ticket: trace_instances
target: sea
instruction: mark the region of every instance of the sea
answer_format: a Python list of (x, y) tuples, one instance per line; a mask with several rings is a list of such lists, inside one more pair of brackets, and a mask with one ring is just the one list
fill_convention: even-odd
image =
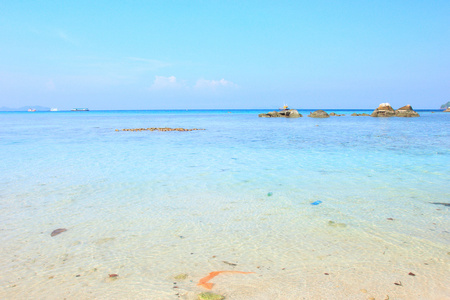
[[(346, 115), (320, 119), (306, 117), (312, 110), (299, 110), (303, 118), (261, 118), (257, 115), (269, 110), (74, 111), (40, 112), (0, 112), (0, 299), (203, 299), (208, 292), (233, 299), (450, 299), (450, 113), (434, 110), (418, 110), (419, 118), (378, 118), (350, 115), (354, 113), (371, 113), (371, 110), (325, 110)], [(126, 129), (151, 127), (201, 129), (193, 131), (122, 131)], [(239, 271), (215, 273), (210, 290), (199, 284), (201, 279), (215, 271)], [(52, 236), (52, 232), (58, 229), (63, 232)]]

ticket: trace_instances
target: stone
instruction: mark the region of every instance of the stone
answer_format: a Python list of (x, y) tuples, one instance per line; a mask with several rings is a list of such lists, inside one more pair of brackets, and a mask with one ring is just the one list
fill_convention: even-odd
[(274, 112), (262, 113), (257, 116), (261, 117), (265, 117), (267, 118), (274, 117), (278, 117), (278, 115), (276, 111), (272, 111)]
[(295, 118), (302, 117), (302, 116), (297, 110), (293, 109), (288, 109), (290, 110), (274, 111), (266, 113), (262, 113), (257, 116), (262, 117), (268, 117), (266, 118), (276, 117)]
[(443, 111), (445, 112), (450, 112), (450, 107), (449, 107), (445, 110)]
[(389, 103), (381, 103), (378, 108), (374, 110), (374, 112), (370, 115), (373, 117), (391, 117), (395, 116), (395, 112), (393, 108), (391, 107)]
[(183, 274), (179, 274), (175, 276), (174, 275), (174, 279), (179, 280), (185, 280), (188, 276), (188, 274), (182, 273)]
[(419, 114), (412, 109), (411, 105), (407, 105), (395, 110), (395, 116), (400, 117), (419, 117)]
[(334, 227), (339, 227), (344, 228), (348, 226), (344, 223), (338, 223), (333, 221), (329, 221), (328, 224), (329, 226)]
[(221, 295), (212, 293), (210, 292), (204, 292), (198, 295), (198, 300), (221, 300), (225, 299), (225, 297)]
[(67, 231), (68, 230), (64, 228), (60, 228), (55, 230), (51, 233), (51, 237), (53, 237), (63, 232)]
[(313, 112), (308, 115), (308, 117), (317, 118), (328, 118), (329, 116), (329, 114), (322, 110), (316, 110), (318, 111)]
[(337, 114), (333, 112), (332, 112), (328, 115), (333, 116), (345, 116), (345, 114)]
[(285, 117), (290, 118), (298, 118), (303, 116), (298, 112), (298, 111), (294, 109), (290, 109), (290, 110), (283, 112), (285, 113)]

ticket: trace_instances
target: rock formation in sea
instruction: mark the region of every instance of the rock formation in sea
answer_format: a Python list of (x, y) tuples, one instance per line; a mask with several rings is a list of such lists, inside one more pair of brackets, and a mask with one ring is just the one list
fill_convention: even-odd
[(394, 110), (389, 103), (381, 103), (378, 108), (374, 110), (374, 111), (371, 115), (371, 117), (391, 117), (395, 116), (395, 112)]
[(274, 111), (266, 113), (262, 113), (257, 116), (261, 117), (265, 117), (268, 118), (272, 117), (276, 117), (295, 118), (302, 117), (302, 116), (297, 110), (293, 109), (289, 109), (289, 110), (278, 111)]
[(313, 112), (308, 115), (308, 117), (317, 118), (328, 118), (329, 116), (329, 114), (322, 110), (316, 110), (318, 111)]
[(371, 116), (369, 114), (365, 113), (357, 114), (359, 113), (352, 113), (351, 116)]
[(407, 105), (395, 110), (395, 116), (398, 117), (419, 117), (419, 114), (412, 109), (411, 105)]
[(448, 102), (440, 106), (442, 107), (439, 108), (443, 109), (447, 111), (448, 108), (450, 108), (450, 101), (448, 101)]
[(449, 107), (445, 110), (443, 111), (445, 112), (450, 112), (450, 107)]

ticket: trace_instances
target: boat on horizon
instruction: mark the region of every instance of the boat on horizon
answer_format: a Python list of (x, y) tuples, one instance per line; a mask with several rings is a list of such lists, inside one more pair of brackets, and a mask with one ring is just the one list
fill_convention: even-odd
[(75, 108), (71, 109), (71, 111), (89, 111), (89, 109), (87, 108)]
[(53, 111), (58, 111), (58, 109), (56, 108), (51, 108), (50, 111), (55, 112)]
[(35, 112), (36, 110), (37, 109), (30, 108), (29, 107), (28, 112)]

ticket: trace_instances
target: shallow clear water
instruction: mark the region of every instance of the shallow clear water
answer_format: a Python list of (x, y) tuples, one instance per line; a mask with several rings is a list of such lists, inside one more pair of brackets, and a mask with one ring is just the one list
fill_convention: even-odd
[[(449, 299), (450, 226), (449, 207), (435, 203), (449, 203), (450, 113), (419, 111), (421, 118), (378, 118), (349, 116), (354, 111), (334, 111), (347, 116), (316, 119), (306, 117), (309, 111), (301, 111), (304, 117), (298, 119), (258, 118), (259, 110), (247, 111), (120, 111), (0, 113), (0, 264), (0, 297), (61, 299), (100, 298), (194, 299), (203, 289), (195, 284), (211, 271), (232, 270), (256, 272), (252, 274), (221, 275), (215, 278), (213, 291), (225, 295), (229, 299), (359, 299), (391, 297), (398, 299)], [(207, 130), (186, 132), (123, 132), (116, 129), (144, 127), (202, 128)], [(66, 232), (51, 238), (50, 233), (56, 228), (67, 228)], [(174, 280), (177, 274), (188, 274), (185, 280)], [(120, 274), (115, 280), (107, 275)]]

